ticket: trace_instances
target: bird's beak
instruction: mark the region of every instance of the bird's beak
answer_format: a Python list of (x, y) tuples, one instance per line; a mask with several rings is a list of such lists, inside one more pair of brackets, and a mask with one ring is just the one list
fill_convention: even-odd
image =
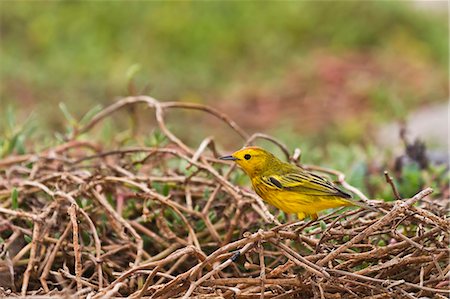
[(225, 156), (218, 158), (221, 160), (227, 160), (234, 161), (238, 160), (237, 158), (231, 155), (227, 155), (229, 156)]

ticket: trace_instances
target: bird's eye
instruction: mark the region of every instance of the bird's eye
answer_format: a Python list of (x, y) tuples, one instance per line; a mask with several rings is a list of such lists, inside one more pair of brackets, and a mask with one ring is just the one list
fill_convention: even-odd
[(244, 159), (249, 160), (251, 157), (251, 155), (249, 154), (245, 154), (244, 157)]

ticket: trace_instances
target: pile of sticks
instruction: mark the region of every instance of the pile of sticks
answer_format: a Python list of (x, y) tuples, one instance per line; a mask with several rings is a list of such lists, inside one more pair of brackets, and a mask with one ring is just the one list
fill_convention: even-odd
[[(316, 221), (279, 221), (253, 192), (230, 181), (240, 171), (220, 160), (212, 138), (205, 139), (196, 150), (190, 148), (167, 128), (164, 118), (166, 110), (176, 108), (203, 110), (223, 120), (249, 144), (261, 138), (274, 142), (292, 163), (298, 163), (300, 151), (294, 150), (292, 156), (286, 147), (274, 138), (261, 134), (249, 136), (225, 115), (207, 106), (173, 102), (159, 102), (148, 96), (126, 98), (101, 111), (85, 126), (76, 128), (65, 143), (38, 153), (6, 157), (0, 163), (0, 296), (41, 296), (95, 298), (127, 297), (136, 298), (419, 298), (427, 297), (446, 298), (450, 295), (449, 235), (450, 222), (447, 218), (445, 199), (428, 196), (433, 192), (429, 187), (408, 199), (375, 203), (379, 212), (345, 208), (322, 216)], [(99, 145), (79, 138), (112, 113), (131, 105), (143, 105), (155, 111), (157, 125), (170, 142), (160, 147), (131, 147), (108, 151), (99, 149)], [(368, 200), (358, 189), (348, 184), (343, 174), (333, 170), (310, 166), (303, 167), (333, 175), (342, 186), (364, 200)]]

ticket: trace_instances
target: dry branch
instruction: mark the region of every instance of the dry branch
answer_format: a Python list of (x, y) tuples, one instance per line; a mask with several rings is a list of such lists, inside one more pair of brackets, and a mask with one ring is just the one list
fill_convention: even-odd
[[(280, 148), (287, 160), (298, 163), (301, 152), (298, 148), (291, 155), (289, 149), (275, 138), (259, 133), (250, 136), (221, 112), (203, 105), (171, 102), (159, 102), (149, 96), (127, 97), (99, 112), (86, 125), (75, 130), (66, 143), (39, 153), (7, 157), (0, 161), (0, 179), (5, 183), (0, 186), (0, 236), (7, 241), (0, 252), (0, 270), (15, 278), (13, 287), (0, 288), (0, 297), (21, 290), (21, 295), (103, 298), (122, 296), (137, 298), (188, 298), (192, 297), (245, 298), (352, 298), (359, 297), (374, 298), (448, 296), (450, 273), (448, 244), (450, 223), (442, 205), (436, 205), (438, 214), (425, 209), (424, 200), (432, 191), (428, 187), (411, 198), (383, 204), (383, 209), (376, 212), (361, 210), (340, 210), (322, 217), (317, 221), (280, 224), (259, 197), (244, 187), (235, 186), (229, 179), (238, 170), (216, 159), (219, 153), (212, 137), (205, 138), (196, 149), (190, 147), (168, 129), (164, 118), (169, 109), (194, 109), (211, 114), (225, 123), (249, 145), (259, 139), (268, 140)], [(95, 144), (77, 139), (117, 111), (132, 105), (144, 105), (153, 110), (159, 128), (170, 142), (167, 146), (122, 148), (103, 151)], [(369, 200), (361, 191), (347, 183), (343, 172), (314, 166), (303, 167), (335, 175), (340, 183), (363, 200)], [(9, 199), (14, 188), (20, 193), (20, 209), (15, 209)], [(387, 174), (388, 182), (396, 193), (395, 185)], [(170, 163), (181, 167), (166, 167)]]

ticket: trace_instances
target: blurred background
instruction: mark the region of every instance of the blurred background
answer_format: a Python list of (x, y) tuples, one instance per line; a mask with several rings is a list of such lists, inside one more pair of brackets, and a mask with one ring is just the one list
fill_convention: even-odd
[[(367, 1), (311, 2), (307, 1), (259, 2), (240, 1), (236, 2), (110, 2), (84, 1), (54, 2), (2, 1), (1, 6), (1, 34), (0, 89), (2, 134), (8, 135), (17, 124), (32, 123), (30, 134), (51, 139), (55, 133), (66, 130), (67, 118), (80, 119), (90, 110), (99, 105), (104, 107), (121, 97), (129, 95), (148, 94), (160, 100), (205, 103), (223, 111), (250, 133), (258, 131), (275, 135), (292, 147), (315, 148), (334, 143), (345, 146), (351, 143), (388, 148), (400, 144), (398, 136), (400, 124), (406, 123), (409, 133), (426, 140), (427, 146), (444, 153), (448, 151), (449, 48), (448, 9), (446, 1)], [(171, 127), (195, 148), (205, 136), (213, 135), (226, 150), (242, 146), (242, 141), (214, 118), (200, 113), (180, 111), (168, 114)], [(117, 116), (100, 134), (104, 139), (113, 138), (115, 130), (130, 130), (131, 123), (139, 123), (138, 129), (145, 133), (152, 131), (153, 112), (145, 110)]]

